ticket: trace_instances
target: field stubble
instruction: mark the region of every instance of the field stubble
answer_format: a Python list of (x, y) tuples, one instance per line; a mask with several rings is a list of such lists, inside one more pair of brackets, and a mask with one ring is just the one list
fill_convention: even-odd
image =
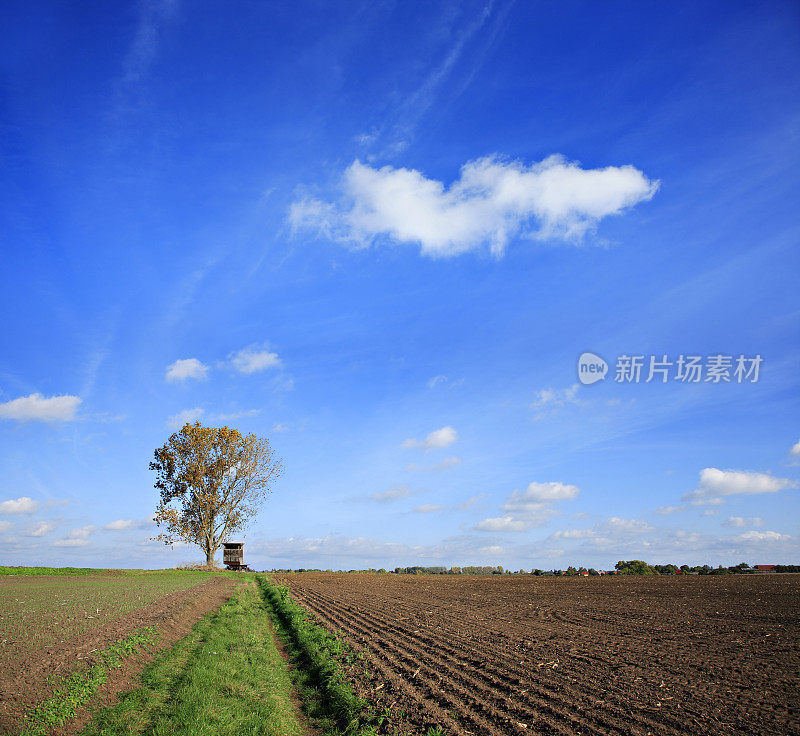
[(420, 732), (437, 725), (449, 734), (625, 734), (799, 734), (798, 697), (800, 690), (800, 575), (560, 579), (525, 576), (467, 577), (305, 573), (275, 577), (331, 631), (338, 631), (352, 645), (366, 652), (365, 666), (350, 670), (356, 692), (392, 713), (384, 732)]

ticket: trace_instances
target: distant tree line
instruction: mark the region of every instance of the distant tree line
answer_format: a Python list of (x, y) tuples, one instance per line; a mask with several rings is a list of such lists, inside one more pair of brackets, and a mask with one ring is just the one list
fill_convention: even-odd
[[(680, 566), (672, 564), (650, 564), (641, 560), (622, 560), (616, 563), (614, 570), (601, 571), (591, 568), (569, 566), (564, 570), (545, 570), (539, 569), (512, 571), (507, 571), (501, 566), (465, 566), (448, 568), (444, 566), (420, 566), (396, 567), (392, 572), (396, 574), (425, 575), (504, 575), (565, 576), (595, 576), (611, 574), (624, 575), (678, 575), (682, 574), (703, 575), (749, 574), (760, 572), (744, 562), (731, 567), (703, 565), (690, 566), (685, 564)], [(330, 572), (345, 573), (361, 573), (365, 572), (387, 574), (387, 569), (381, 568), (338, 570), (314, 568), (300, 568), (296, 569), (272, 569), (274, 573)], [(786, 565), (778, 564), (774, 568), (775, 573), (800, 573), (800, 565)]]

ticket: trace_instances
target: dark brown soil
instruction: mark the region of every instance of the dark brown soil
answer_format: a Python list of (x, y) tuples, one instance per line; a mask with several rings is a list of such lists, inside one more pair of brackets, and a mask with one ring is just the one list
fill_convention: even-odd
[[(84, 635), (42, 650), (25, 653), (24, 663), (7, 651), (0, 663), (0, 734), (14, 734), (20, 731), (25, 711), (46, 699), (52, 693), (54, 681), (82, 667), (94, 664), (93, 654), (145, 627), (157, 627), (159, 641), (145, 652), (126, 658), (121, 669), (112, 669), (94, 704), (111, 702), (116, 694), (135, 687), (138, 675), (144, 665), (154, 658), (156, 654), (188, 634), (192, 627), (203, 615), (220, 607), (231, 595), (234, 584), (231, 579), (219, 576), (188, 589), (168, 594), (153, 604), (125, 615), (103, 626), (89, 631)], [(57, 733), (61, 734), (74, 733), (88, 719), (85, 712)]]
[(294, 597), (357, 648), (366, 650), (365, 665), (350, 668), (356, 691), (393, 714), (383, 728), (387, 733), (398, 725), (415, 734), (433, 726), (441, 726), (447, 734), (505, 734), (641, 734), (729, 734), (782, 736), (800, 733), (800, 575), (571, 578), (539, 578), (530, 576), (462, 577), (307, 573), (276, 577), (290, 586)]

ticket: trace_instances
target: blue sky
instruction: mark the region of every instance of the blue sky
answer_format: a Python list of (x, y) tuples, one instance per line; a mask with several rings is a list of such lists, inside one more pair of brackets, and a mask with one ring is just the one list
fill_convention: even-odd
[[(800, 23), (791, 2), (609, 3), (190, 3), (153, 1), (136, 3), (24, 3), (3, 9), (2, 98), (0, 409), (0, 556), (4, 562), (156, 567), (199, 559), (199, 553), (148, 542), (157, 496), (147, 462), (183, 419), (230, 425), (268, 437), (287, 468), (247, 537), (247, 561), (257, 567), (501, 564), (509, 568), (607, 566), (622, 558), (695, 563), (800, 561), (800, 343), (799, 256)], [(758, 380), (701, 381), (646, 381), (650, 356), (674, 362), (682, 356), (762, 357)], [(606, 359), (607, 378), (589, 386), (578, 382), (577, 361), (585, 351)], [(641, 381), (615, 381), (618, 357), (643, 356)]]

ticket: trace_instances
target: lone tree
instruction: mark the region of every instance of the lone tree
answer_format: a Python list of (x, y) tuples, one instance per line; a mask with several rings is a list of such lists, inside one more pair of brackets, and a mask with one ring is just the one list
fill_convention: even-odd
[(213, 565), (215, 553), (226, 539), (236, 532), (242, 530), (256, 513), (270, 491), (271, 483), (282, 474), (283, 468), (266, 438), (259, 438), (254, 434), (243, 435), (236, 429), (204, 427), (198, 422), (186, 424), (161, 447), (155, 450), (155, 458), (149, 467), (157, 473), (155, 485), (162, 495), (154, 519), (155, 523), (166, 530), (155, 538), (169, 545), (182, 541), (200, 546), (206, 555), (206, 565)]

